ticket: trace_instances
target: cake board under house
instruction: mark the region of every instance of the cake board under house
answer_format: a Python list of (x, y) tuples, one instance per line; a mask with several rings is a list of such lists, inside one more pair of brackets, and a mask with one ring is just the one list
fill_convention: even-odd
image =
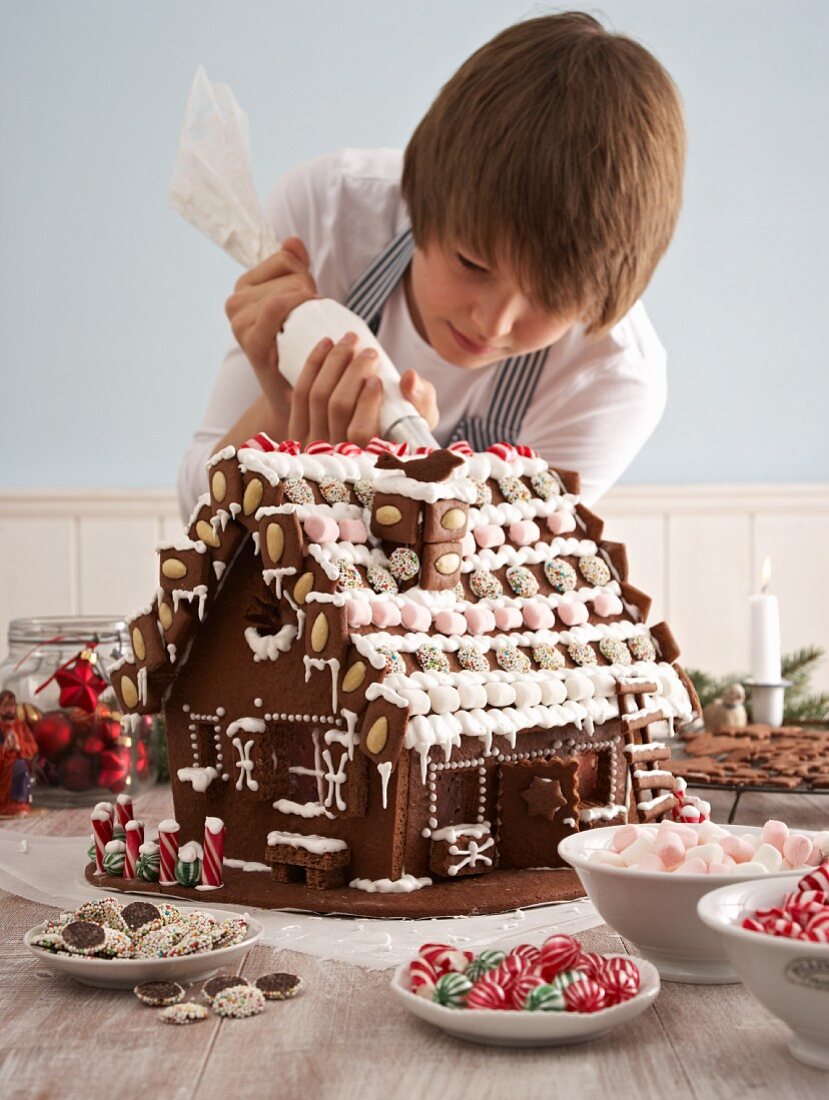
[[(645, 625), (651, 599), (629, 583), (625, 546), (603, 539), (603, 521), (579, 501), (577, 474), (552, 469), (530, 449), (501, 443), (477, 454), (466, 443), (410, 456), (402, 446), (375, 439), (369, 446), (275, 443), (261, 434), (240, 448), (220, 450), (208, 464), (209, 493), (200, 498), (182, 539), (159, 546), (159, 586), (152, 602), (129, 621), (133, 652), (112, 674), (125, 715), (164, 712), (176, 819), (183, 840), (201, 837), (206, 818), (221, 819), (226, 828), (225, 879), (210, 901), (353, 915), (419, 917), (499, 912), (583, 896), (579, 881), (557, 854), (558, 841), (575, 831), (613, 824), (659, 821), (678, 806), (666, 739), (699, 711), (695, 691), (677, 661), (679, 650), (667, 624)], [(93, 863), (86, 874), (100, 888), (194, 897), (192, 889), (95, 874)]]

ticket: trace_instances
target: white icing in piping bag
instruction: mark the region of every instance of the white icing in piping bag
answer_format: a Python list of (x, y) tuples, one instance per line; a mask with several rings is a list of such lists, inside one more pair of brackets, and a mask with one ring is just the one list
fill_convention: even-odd
[[(253, 186), (250, 159), (248, 120), (227, 84), (212, 84), (200, 65), (190, 90), (169, 197), (173, 208), (245, 267), (251, 268), (278, 250), (277, 242), (261, 208)], [(344, 306), (330, 299), (315, 299), (302, 304), (289, 315), (277, 340), (280, 371), (293, 386), (311, 350), (325, 336), (336, 342), (348, 331), (358, 335), (360, 348), (374, 347), (378, 354), (378, 374), (385, 388), (381, 412), (381, 435), (391, 440), (417, 446), (438, 447), (425, 421), (400, 392), (399, 373), (366, 324)]]

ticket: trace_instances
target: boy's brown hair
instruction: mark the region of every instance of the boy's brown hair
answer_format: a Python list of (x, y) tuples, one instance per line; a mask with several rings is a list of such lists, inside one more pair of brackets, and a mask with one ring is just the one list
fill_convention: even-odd
[(509, 27), (470, 57), (443, 88), (415, 132), (405, 152), (402, 191), (410, 213), (415, 243), (463, 244), (488, 264), (507, 262), (527, 292), (554, 316), (579, 315), (592, 333), (603, 333), (627, 312), (646, 287), (671, 238), (681, 204), (685, 143), (683, 112), (677, 89), (664, 69), (644, 47), (625, 37), (608, 33), (593, 17), (580, 13), (564, 13), (532, 19)]

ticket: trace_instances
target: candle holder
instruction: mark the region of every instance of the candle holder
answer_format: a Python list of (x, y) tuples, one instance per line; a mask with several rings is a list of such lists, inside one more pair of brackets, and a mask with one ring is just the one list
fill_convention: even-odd
[(743, 681), (743, 685), (750, 690), (751, 695), (750, 702), (752, 721), (756, 723), (761, 723), (775, 727), (782, 725), (784, 710), (784, 701), (785, 691), (793, 682), (784, 678), (776, 682), (760, 682), (749, 678)]

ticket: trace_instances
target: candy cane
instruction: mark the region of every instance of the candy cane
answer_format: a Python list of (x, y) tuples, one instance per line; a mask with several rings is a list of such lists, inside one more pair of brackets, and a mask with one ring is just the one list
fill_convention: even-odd
[(206, 817), (204, 825), (204, 842), (202, 868), (202, 886), (219, 889), (223, 884), (223, 861), (225, 841), (225, 826), (221, 819), (213, 817)]
[(126, 830), (126, 824), (133, 819), (133, 808), (131, 796), (128, 794), (119, 794), (116, 799), (115, 808), (117, 824)]
[(144, 829), (143, 822), (135, 819), (126, 822), (124, 826), (126, 836), (125, 840), (126, 846), (124, 870), (124, 878), (135, 879), (140, 846), (144, 843)]
[(159, 881), (161, 885), (172, 885), (176, 883), (175, 868), (179, 845), (179, 825), (175, 820), (167, 819), (158, 824), (158, 838), (160, 861), (160, 874)]
[(113, 839), (113, 824), (111, 815), (104, 809), (96, 809), (92, 811), (91, 820), (95, 840), (96, 874), (101, 875), (105, 873), (103, 863), (106, 845)]

